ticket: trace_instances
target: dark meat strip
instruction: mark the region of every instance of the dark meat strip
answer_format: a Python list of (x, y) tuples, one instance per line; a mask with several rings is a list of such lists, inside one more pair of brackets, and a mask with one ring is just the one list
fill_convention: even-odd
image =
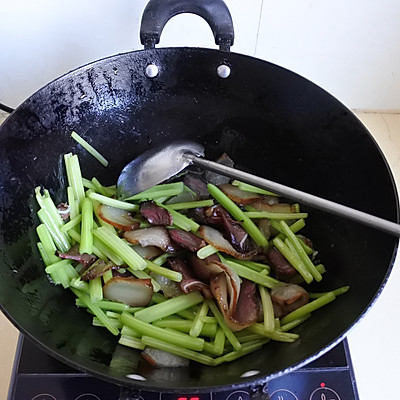
[(252, 323), (257, 322), (259, 315), (259, 303), (256, 297), (256, 287), (255, 283), (246, 279), (242, 279), (242, 284), (241, 282), (239, 297), (236, 308), (233, 318), (238, 324), (247, 326)]
[(269, 249), (267, 254), (272, 268), (275, 276), (278, 280), (287, 281), (297, 273), (296, 269), (292, 266), (289, 262), (280, 252), (277, 248), (273, 247)]
[(206, 245), (205, 241), (192, 233), (179, 229), (169, 229), (168, 232), (173, 242), (177, 243), (181, 247), (193, 252), (198, 250)]
[(65, 253), (59, 252), (57, 252), (57, 256), (63, 259), (70, 259), (76, 261), (77, 261), (81, 264), (86, 268), (88, 267), (96, 261), (97, 257), (92, 254), (86, 254), (88, 253), (80, 254), (79, 251), (79, 244), (77, 243), (68, 250), (69, 251)]
[(140, 212), (143, 217), (147, 219), (150, 224), (157, 225), (170, 226), (173, 222), (173, 218), (171, 214), (165, 209), (159, 206), (153, 202), (143, 202), (140, 207)]
[(205, 181), (198, 177), (192, 174), (186, 174), (183, 179), (183, 183), (195, 193), (199, 200), (200, 199), (208, 199), (210, 196), (208, 192), (207, 185)]
[(199, 291), (207, 298), (212, 298), (212, 295), (209, 286), (205, 283), (192, 276), (191, 270), (183, 259), (172, 257), (168, 257), (167, 261), (171, 269), (182, 274), (182, 281), (179, 283), (181, 291), (186, 294), (195, 291)]

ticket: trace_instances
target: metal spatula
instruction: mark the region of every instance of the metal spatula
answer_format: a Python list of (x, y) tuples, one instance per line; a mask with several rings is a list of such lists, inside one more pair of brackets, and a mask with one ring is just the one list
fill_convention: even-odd
[(124, 167), (117, 182), (117, 194), (120, 199), (124, 199), (149, 188), (170, 178), (192, 164), (200, 166), (205, 169), (245, 182), (294, 200), (302, 204), (367, 225), (400, 238), (400, 225), (369, 214), (286, 186), (233, 168), (203, 158), (205, 150), (203, 146), (191, 141), (177, 141), (166, 146), (155, 148), (145, 152)]

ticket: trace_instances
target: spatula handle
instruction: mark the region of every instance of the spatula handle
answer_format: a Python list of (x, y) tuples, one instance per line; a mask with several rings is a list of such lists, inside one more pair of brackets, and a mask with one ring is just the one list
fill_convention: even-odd
[(286, 186), (233, 168), (211, 161), (196, 156), (192, 154), (185, 154), (185, 157), (193, 163), (206, 169), (232, 178), (237, 179), (275, 193), (295, 200), (305, 205), (310, 206), (328, 213), (343, 217), (377, 229), (395, 236), (400, 237), (400, 225), (395, 223), (343, 205)]

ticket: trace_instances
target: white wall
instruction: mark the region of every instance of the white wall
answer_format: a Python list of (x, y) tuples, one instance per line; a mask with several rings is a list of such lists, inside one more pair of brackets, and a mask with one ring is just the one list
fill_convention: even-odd
[[(352, 109), (378, 109), (383, 110), (400, 109), (400, 1), (396, 0), (226, 0), (234, 21), (236, 37), (232, 51), (246, 54), (270, 61), (297, 72), (326, 89)], [(147, 0), (34, 0), (0, 0), (0, 102), (13, 106), (17, 105), (47, 82), (81, 65), (109, 55), (140, 48), (139, 35), (140, 18)], [(195, 15), (180, 15), (166, 24), (160, 46), (188, 46), (215, 47), (208, 25)]]

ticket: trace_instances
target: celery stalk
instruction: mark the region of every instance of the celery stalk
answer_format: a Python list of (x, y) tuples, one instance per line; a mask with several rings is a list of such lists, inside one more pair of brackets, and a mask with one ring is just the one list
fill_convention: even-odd
[(93, 206), (91, 200), (88, 198), (83, 198), (81, 205), (82, 212), (81, 235), (81, 240), (80, 244), (79, 251), (82, 255), (83, 253), (92, 254), (93, 252), (93, 236), (92, 232), (93, 228)]
[(98, 161), (105, 167), (109, 166), (108, 165), (108, 161), (92, 146), (84, 139), (78, 134), (74, 131), (71, 133), (71, 137), (76, 141), (86, 150)]
[(204, 344), (204, 339), (200, 338), (194, 338), (186, 334), (182, 333), (176, 333), (169, 330), (167, 335), (164, 329), (143, 321), (136, 317), (128, 313), (124, 312), (121, 315), (121, 320), (123, 324), (128, 326), (135, 330), (140, 332), (144, 335), (152, 337), (184, 348), (193, 350), (198, 351), (202, 351)]
[(215, 365), (215, 361), (212, 357), (199, 353), (195, 351), (180, 347), (171, 343), (148, 336), (144, 335), (142, 338), (142, 342), (146, 345), (186, 358), (197, 362), (203, 364), (210, 366)]
[(193, 306), (202, 302), (203, 298), (199, 292), (193, 292), (188, 294), (184, 294), (173, 298), (168, 299), (160, 303), (147, 307), (144, 309), (135, 313), (135, 316), (139, 319), (145, 322), (152, 322), (170, 315), (174, 314), (178, 312), (189, 308)]
[(251, 236), (258, 246), (262, 247), (266, 247), (268, 245), (268, 241), (259, 229), (250, 218), (248, 218), (240, 208), (227, 196), (216, 186), (212, 184), (207, 185), (210, 195), (213, 197), (234, 217), (237, 221), (242, 222), (242, 226), (250, 236)]

